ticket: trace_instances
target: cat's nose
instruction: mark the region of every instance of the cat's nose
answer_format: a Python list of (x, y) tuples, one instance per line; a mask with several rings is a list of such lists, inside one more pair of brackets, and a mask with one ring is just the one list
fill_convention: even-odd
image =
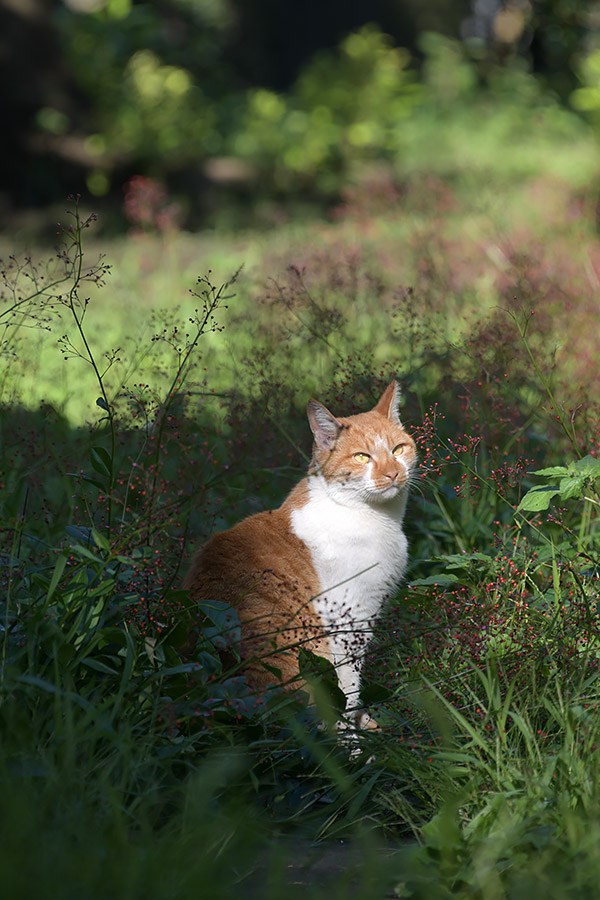
[(384, 476), (389, 478), (392, 483), (396, 480), (398, 474), (396, 470), (392, 472), (386, 472), (385, 471)]

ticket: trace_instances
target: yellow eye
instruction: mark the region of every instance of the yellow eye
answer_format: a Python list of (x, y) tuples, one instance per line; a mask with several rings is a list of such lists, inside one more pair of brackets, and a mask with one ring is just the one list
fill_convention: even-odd
[(393, 449), (392, 454), (396, 457), (397, 457), (401, 456), (404, 452), (406, 445), (402, 444), (400, 444)]
[(370, 458), (368, 454), (360, 452), (353, 454), (353, 458), (358, 462), (361, 463), (365, 463), (369, 462)]

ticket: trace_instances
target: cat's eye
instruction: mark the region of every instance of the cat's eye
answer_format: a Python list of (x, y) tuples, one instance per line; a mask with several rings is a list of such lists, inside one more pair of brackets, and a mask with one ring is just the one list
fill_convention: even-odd
[(358, 453), (353, 454), (353, 458), (358, 462), (361, 463), (365, 463), (369, 462), (370, 458), (371, 457), (367, 454), (362, 452), (358, 452)]
[(404, 452), (407, 445), (405, 444), (399, 444), (393, 449), (392, 454), (396, 457), (397, 457), (401, 456)]

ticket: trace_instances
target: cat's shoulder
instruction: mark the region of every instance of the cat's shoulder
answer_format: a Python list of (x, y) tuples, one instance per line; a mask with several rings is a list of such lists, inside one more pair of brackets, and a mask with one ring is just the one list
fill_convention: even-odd
[(297, 483), (287, 496), (278, 511), (290, 520), (294, 511), (302, 508), (307, 505), (311, 497), (309, 477), (305, 477), (301, 481)]

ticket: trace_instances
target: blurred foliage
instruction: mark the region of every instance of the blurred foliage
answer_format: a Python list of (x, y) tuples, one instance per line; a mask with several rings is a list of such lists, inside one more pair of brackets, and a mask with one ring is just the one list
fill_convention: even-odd
[[(106, 167), (125, 156), (140, 162), (165, 168), (187, 162), (200, 152), (204, 156), (218, 148), (214, 138), (216, 114), (214, 104), (202, 86), (209, 71), (214, 86), (225, 76), (222, 64), (218, 65), (218, 39), (224, 20), (217, 15), (223, 4), (193, 0), (183, 0), (179, 5), (190, 12), (197, 24), (186, 32), (185, 47), (169, 35), (169, 29), (161, 28), (157, 10), (148, 5), (131, 5), (130, 0), (111, 0), (94, 14), (75, 16), (63, 9), (59, 21), (63, 47), (80, 86), (91, 100), (89, 129), (92, 133), (87, 142), (87, 151)], [(188, 66), (193, 59), (195, 72)]]
[(325, 53), (315, 58), (302, 74), (287, 97), (262, 89), (250, 92), (240, 129), (233, 137), (232, 148), (235, 154), (252, 161), (265, 177), (268, 172), (277, 188), (289, 188), (304, 180), (325, 193), (340, 186), (336, 176), (353, 162), (374, 157), (385, 157), (397, 148), (397, 136), (421, 95), (422, 90), (407, 67), (410, 58), (406, 52), (392, 46), (389, 39), (372, 26), (367, 26), (343, 40), (339, 53)]
[(30, 14), (13, 3), (0, 5), (0, 76), (7, 83), (6, 138), (0, 151), (0, 168), (10, 173), (5, 190), (15, 203), (39, 204), (85, 186), (95, 197), (110, 196), (121, 205), (121, 186), (136, 174), (161, 178), (188, 200), (189, 207), (201, 207), (211, 186), (224, 182), (246, 197), (295, 194), (326, 200), (338, 194), (349, 174), (370, 161), (390, 161), (403, 169), (406, 145), (414, 148), (415, 136), (435, 129), (421, 128), (424, 116), (463, 117), (478, 103), (509, 111), (520, 128), (527, 124), (515, 111), (566, 109), (571, 97), (577, 113), (595, 108), (599, 88), (594, 42), (600, 19), (600, 5), (590, 0), (421, 0), (399, 4), (394, 0), (374, 0), (367, 10), (360, 3), (303, 4), (302, 13), (266, 0), (29, 0)]
[(389, 38), (370, 25), (346, 37), (338, 52), (322, 54), (311, 63), (286, 95), (264, 90), (250, 92), (241, 124), (230, 145), (232, 154), (250, 162), (255, 173), (256, 188), (295, 194), (310, 190), (322, 197), (335, 196), (350, 182), (358, 180), (371, 163), (387, 162), (399, 179), (414, 170), (447, 172), (488, 170), (508, 148), (514, 172), (531, 169), (518, 147), (541, 132), (547, 142), (569, 140), (585, 130), (580, 120), (517, 59), (512, 65), (488, 64), (485, 74), (462, 43), (434, 32), (420, 35), (419, 49), (423, 56), (420, 80), (409, 66), (409, 54), (393, 46)]
[(600, 119), (597, 114), (600, 113), (600, 49), (596, 49), (589, 54), (583, 61), (581, 68), (581, 76), (582, 86), (575, 90), (572, 95), (571, 100), (574, 107), (584, 112), (593, 114), (600, 125)]

